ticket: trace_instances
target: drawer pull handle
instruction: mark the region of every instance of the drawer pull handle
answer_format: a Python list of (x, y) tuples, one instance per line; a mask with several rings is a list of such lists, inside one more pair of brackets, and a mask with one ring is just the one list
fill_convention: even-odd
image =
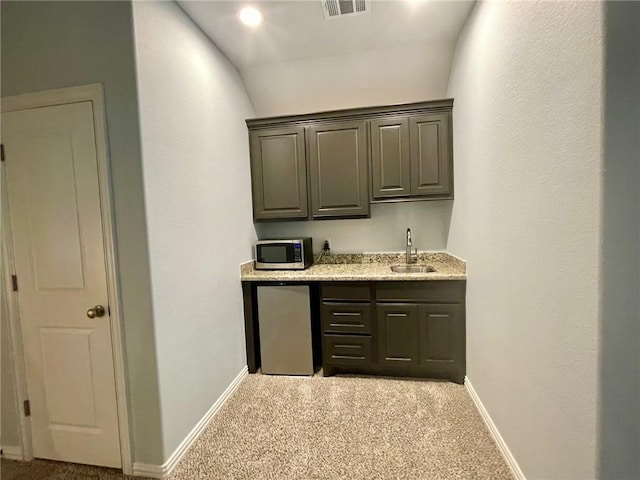
[(335, 312), (334, 311), (333, 316), (361, 316), (361, 313), (359, 312)]
[(332, 358), (335, 359), (353, 359), (364, 360), (365, 358), (364, 356), (350, 355), (332, 355)]
[(330, 326), (335, 327), (357, 327), (362, 328), (365, 326), (364, 325), (356, 323), (331, 323)]
[(360, 349), (363, 347), (360, 345), (349, 345), (335, 344), (334, 347), (337, 348), (353, 348)]
[(450, 316), (446, 314), (429, 314), (429, 317), (438, 318), (447, 318)]

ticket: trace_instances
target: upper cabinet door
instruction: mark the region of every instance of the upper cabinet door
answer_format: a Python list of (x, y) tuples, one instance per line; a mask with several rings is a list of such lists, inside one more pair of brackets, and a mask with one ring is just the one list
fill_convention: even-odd
[(400, 197), (408, 196), (410, 192), (409, 128), (409, 121), (407, 117), (394, 117), (396, 118), (378, 119), (370, 121), (371, 129), (371, 157), (372, 195), (373, 199)]
[(437, 113), (410, 117), (411, 157), (411, 196), (452, 196), (452, 160), (450, 144), (449, 113)]
[(367, 173), (368, 160), (365, 121), (354, 121), (352, 122), (320, 123), (310, 126), (308, 131), (310, 180), (311, 190), (311, 205), (313, 218), (358, 217), (369, 217), (369, 203)]
[(253, 203), (254, 220), (308, 218), (308, 210), (306, 168), (304, 132), (304, 127), (286, 127), (272, 129), (254, 130), (250, 132), (250, 145)]

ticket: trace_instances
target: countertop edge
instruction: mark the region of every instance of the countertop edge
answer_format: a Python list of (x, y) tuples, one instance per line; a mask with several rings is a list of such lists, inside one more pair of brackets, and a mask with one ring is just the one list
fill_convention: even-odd
[(466, 281), (466, 275), (453, 275), (447, 276), (443, 275), (435, 277), (417, 276), (408, 276), (411, 274), (394, 274), (394, 277), (378, 276), (346, 277), (326, 276), (300, 277), (291, 278), (275, 277), (245, 277), (241, 278), (241, 282), (281, 282), (285, 283), (304, 282), (330, 282), (353, 281), (359, 281), (363, 282), (370, 281), (391, 281), (396, 282), (421, 281)]
[[(345, 266), (350, 264), (320, 264), (326, 269), (335, 265), (336, 270), (342, 269), (343, 271), (315, 273), (308, 274), (309, 270), (277, 270), (273, 271), (265, 270), (255, 271), (253, 259), (240, 264), (241, 282), (311, 282), (334, 281), (450, 281), (466, 281), (466, 261), (448, 252), (440, 252), (429, 252), (443, 254), (451, 258), (451, 270), (443, 273), (379, 273), (375, 272), (359, 273), (344, 271)], [(386, 266), (391, 264), (384, 262), (370, 263), (371, 268)]]

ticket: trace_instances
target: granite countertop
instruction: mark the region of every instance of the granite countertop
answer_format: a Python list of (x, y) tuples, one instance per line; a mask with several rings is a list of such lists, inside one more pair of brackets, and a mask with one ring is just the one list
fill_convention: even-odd
[(416, 264), (421, 265), (429, 265), (435, 268), (435, 272), (423, 273), (395, 273), (390, 270), (391, 265), (405, 264), (405, 253), (345, 254), (334, 254), (322, 256), (310, 267), (304, 270), (255, 270), (253, 261), (241, 264), (241, 281), (399, 281), (452, 280), (466, 280), (466, 261), (445, 252), (424, 252), (419, 254)]

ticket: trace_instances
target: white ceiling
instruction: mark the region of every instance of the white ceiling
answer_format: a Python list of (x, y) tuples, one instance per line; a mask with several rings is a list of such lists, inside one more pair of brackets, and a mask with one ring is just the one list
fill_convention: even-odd
[[(356, 53), (436, 42), (455, 42), (473, 5), (473, 1), (401, 0), (393, 1), (372, 0), (370, 13), (325, 19), (320, 0), (276, 1), (262, 0), (206, 1), (178, 0), (180, 5), (225, 54), (239, 70), (249, 66)], [(262, 25), (253, 29), (245, 26), (238, 21), (237, 12), (247, 4), (258, 8), (265, 16)]]

